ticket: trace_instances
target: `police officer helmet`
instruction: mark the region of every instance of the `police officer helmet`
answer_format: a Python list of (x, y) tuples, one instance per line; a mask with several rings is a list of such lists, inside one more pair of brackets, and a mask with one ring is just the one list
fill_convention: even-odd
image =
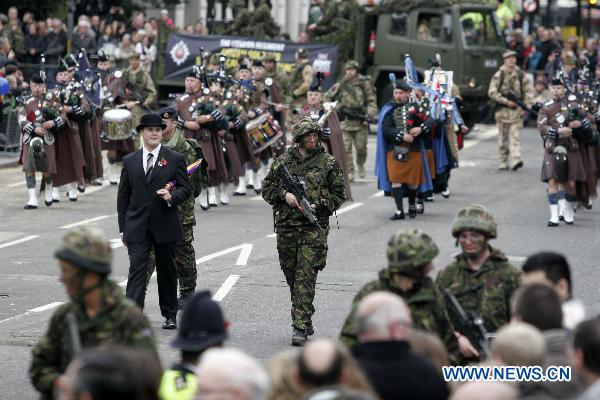
[(91, 226), (83, 226), (71, 230), (64, 235), (61, 243), (55, 252), (55, 257), (71, 263), (81, 269), (104, 275), (111, 273), (112, 251), (109, 241), (105, 237), (103, 233), (99, 228)]
[(323, 133), (322, 127), (320, 126), (314, 118), (309, 115), (307, 115), (298, 119), (294, 124), (292, 128), (292, 132), (293, 138), (295, 142), (300, 142), (304, 135), (315, 132), (321, 136)]
[(452, 224), (452, 235), (457, 238), (461, 231), (470, 230), (480, 232), (484, 234), (489, 238), (497, 238), (497, 225), (491, 212), (487, 208), (482, 205), (476, 204), (472, 204), (459, 210)]
[(397, 273), (414, 278), (421, 278), (427, 265), (438, 255), (439, 251), (437, 246), (429, 235), (418, 229), (410, 229), (396, 232), (390, 239), (387, 247), (388, 269), (391, 273)]

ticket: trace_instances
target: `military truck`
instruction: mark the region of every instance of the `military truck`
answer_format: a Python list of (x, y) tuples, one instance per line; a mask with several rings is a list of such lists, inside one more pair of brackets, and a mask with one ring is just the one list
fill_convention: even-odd
[(377, 92), (380, 107), (391, 99), (392, 89), (388, 74), (393, 71), (397, 77), (404, 76), (404, 54), (410, 54), (420, 77), (435, 58), (435, 53), (440, 53), (443, 69), (454, 71), (454, 83), (459, 87), (463, 101), (463, 115), (467, 121), (474, 122), (481, 106), (487, 102), (487, 91), (489, 82), (493, 74), (501, 66), (504, 43), (498, 29), (493, 8), (484, 0), (455, 1), (451, 0), (382, 0), (376, 7), (369, 9), (360, 18), (355, 46), (355, 57), (373, 79)]

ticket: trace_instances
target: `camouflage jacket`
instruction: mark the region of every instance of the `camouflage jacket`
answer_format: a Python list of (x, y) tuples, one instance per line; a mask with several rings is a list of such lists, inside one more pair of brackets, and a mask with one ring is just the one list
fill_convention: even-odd
[(306, 60), (297, 64), (291, 74), (290, 81), (290, 88), (292, 95), (295, 99), (305, 97), (312, 82), (313, 78), (313, 68), (309, 61)]
[[(171, 140), (163, 140), (162, 144), (171, 149), (183, 155), (185, 162), (188, 166), (196, 161), (196, 155), (195, 151), (182, 135), (180, 130), (176, 130)], [(178, 210), (182, 226), (189, 224), (195, 225), (196, 223), (194, 211), (195, 199), (192, 190), (188, 199), (178, 205)]]
[(68, 329), (66, 318), (68, 314), (73, 313), (77, 322), (81, 344), (83, 349), (110, 344), (129, 346), (142, 350), (150, 351), (158, 357), (149, 322), (137, 305), (125, 298), (120, 287), (110, 280), (106, 280), (102, 285), (104, 304), (99, 313), (93, 318), (88, 317), (84, 309), (77, 303), (69, 302), (59, 307), (51, 317), (47, 331), (32, 350), (32, 360), (29, 371), (29, 375), (34, 387), (44, 396), (51, 397), (54, 381), (63, 373), (74, 356), (71, 352)]
[(450, 264), (437, 275), (436, 283), (441, 290), (447, 289), (454, 294), (458, 301), (467, 313), (472, 313), (483, 318), (487, 331), (493, 332), (510, 320), (510, 299), (520, 283), (520, 271), (510, 263), (507, 258), (501, 251), (490, 246), (491, 254), (478, 271), (474, 271), (469, 268), (465, 257), (462, 253), (456, 257), (456, 261)]
[(510, 123), (521, 121), (525, 111), (519, 107), (515, 108), (507, 108), (506, 103), (510, 100), (506, 97), (512, 94), (519, 100), (521, 100), (527, 107), (531, 107), (533, 103), (534, 90), (530, 81), (517, 66), (512, 72), (509, 72), (505, 66), (502, 66), (493, 76), (490, 82), (488, 93), (489, 99), (496, 103), (497, 109), (495, 115), (496, 121)]
[(151, 104), (157, 100), (157, 92), (153, 81), (149, 74), (141, 68), (136, 71), (134, 71), (129, 67), (123, 70), (123, 77), (127, 82), (131, 82), (134, 87), (135, 94), (140, 97), (141, 106), (146, 106)]
[(380, 271), (378, 280), (367, 283), (354, 298), (350, 312), (343, 326), (340, 336), (340, 341), (350, 347), (357, 343), (357, 330), (354, 319), (358, 303), (369, 294), (378, 291), (385, 291), (393, 293), (403, 298), (409, 306), (414, 324), (422, 330), (438, 335), (445, 344), (449, 353), (454, 355), (458, 353), (458, 345), (453, 333), (454, 329), (447, 313), (443, 297), (430, 277), (426, 277), (409, 292), (405, 292), (396, 286), (388, 269), (384, 268)]
[(321, 150), (304, 158), (300, 153), (297, 147), (292, 147), (286, 153), (275, 159), (267, 176), (263, 181), (262, 196), (273, 208), (274, 220), (276, 232), (282, 232), (293, 231), (306, 226), (312, 226), (308, 220), (298, 209), (290, 207), (285, 200), (284, 189), (279, 174), (279, 168), (285, 164), (291, 174), (301, 177), (305, 182), (308, 201), (316, 206), (316, 213), (319, 224), (325, 229), (329, 226), (329, 218), (341, 205), (345, 199), (343, 173), (334, 157)]
[(338, 109), (341, 119), (344, 119), (344, 111), (355, 111), (359, 110), (364, 114), (371, 118), (375, 117), (377, 113), (377, 106), (375, 94), (369, 78), (362, 75), (358, 75), (356, 80), (351, 82), (344, 78), (332, 86), (324, 95), (324, 102), (339, 101)]

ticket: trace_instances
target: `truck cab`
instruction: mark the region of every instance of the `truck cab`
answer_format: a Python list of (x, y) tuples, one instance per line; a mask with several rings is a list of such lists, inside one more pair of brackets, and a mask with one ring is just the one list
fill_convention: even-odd
[(493, 8), (482, 3), (470, 2), (455, 4), (451, 1), (433, 0), (429, 2), (382, 2), (379, 6), (363, 15), (364, 21), (358, 24), (359, 28), (355, 50), (355, 56), (373, 79), (377, 92), (380, 107), (390, 100), (392, 91), (389, 79), (389, 73), (394, 72), (398, 78), (404, 75), (404, 54), (410, 55), (421, 78), (438, 52), (441, 56), (443, 70), (454, 70), (454, 83), (459, 87), (464, 103), (463, 113), (466, 119), (477, 114), (479, 107), (486, 101), (489, 81), (502, 62), (502, 54), (505, 49), (496, 22)]

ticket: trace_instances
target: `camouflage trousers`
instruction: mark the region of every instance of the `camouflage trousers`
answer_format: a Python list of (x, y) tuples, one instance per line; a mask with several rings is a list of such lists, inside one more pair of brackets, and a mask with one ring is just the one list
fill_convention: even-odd
[[(184, 296), (193, 293), (196, 287), (197, 271), (195, 256), (195, 251), (193, 245), (193, 224), (186, 224), (181, 226), (183, 227), (183, 239), (177, 243), (175, 253), (180, 296)], [(151, 277), (154, 272), (156, 265), (155, 255), (153, 250), (151, 250), (148, 265), (146, 284), (147, 287)]]
[(364, 166), (367, 156), (367, 145), (369, 132), (368, 128), (363, 126), (359, 121), (351, 121), (347, 120), (341, 122), (341, 126), (343, 134), (343, 138), (347, 160), (347, 168), (349, 174), (354, 174), (354, 167), (353, 146), (356, 150), (356, 163), (360, 172), (364, 171)]
[(521, 158), (521, 152), (520, 137), (522, 125), (522, 121), (508, 122), (503, 122), (497, 121), (498, 132), (498, 142), (500, 163), (500, 167), (504, 168), (523, 160)]
[(292, 326), (297, 329), (304, 330), (312, 325), (312, 316), (315, 311), (313, 304), (315, 296), (317, 273), (325, 267), (327, 254), (327, 233), (322, 233), (316, 228), (309, 227), (298, 231), (277, 233), (277, 246), (280, 264), (290, 290), (292, 306), (291, 310)]

